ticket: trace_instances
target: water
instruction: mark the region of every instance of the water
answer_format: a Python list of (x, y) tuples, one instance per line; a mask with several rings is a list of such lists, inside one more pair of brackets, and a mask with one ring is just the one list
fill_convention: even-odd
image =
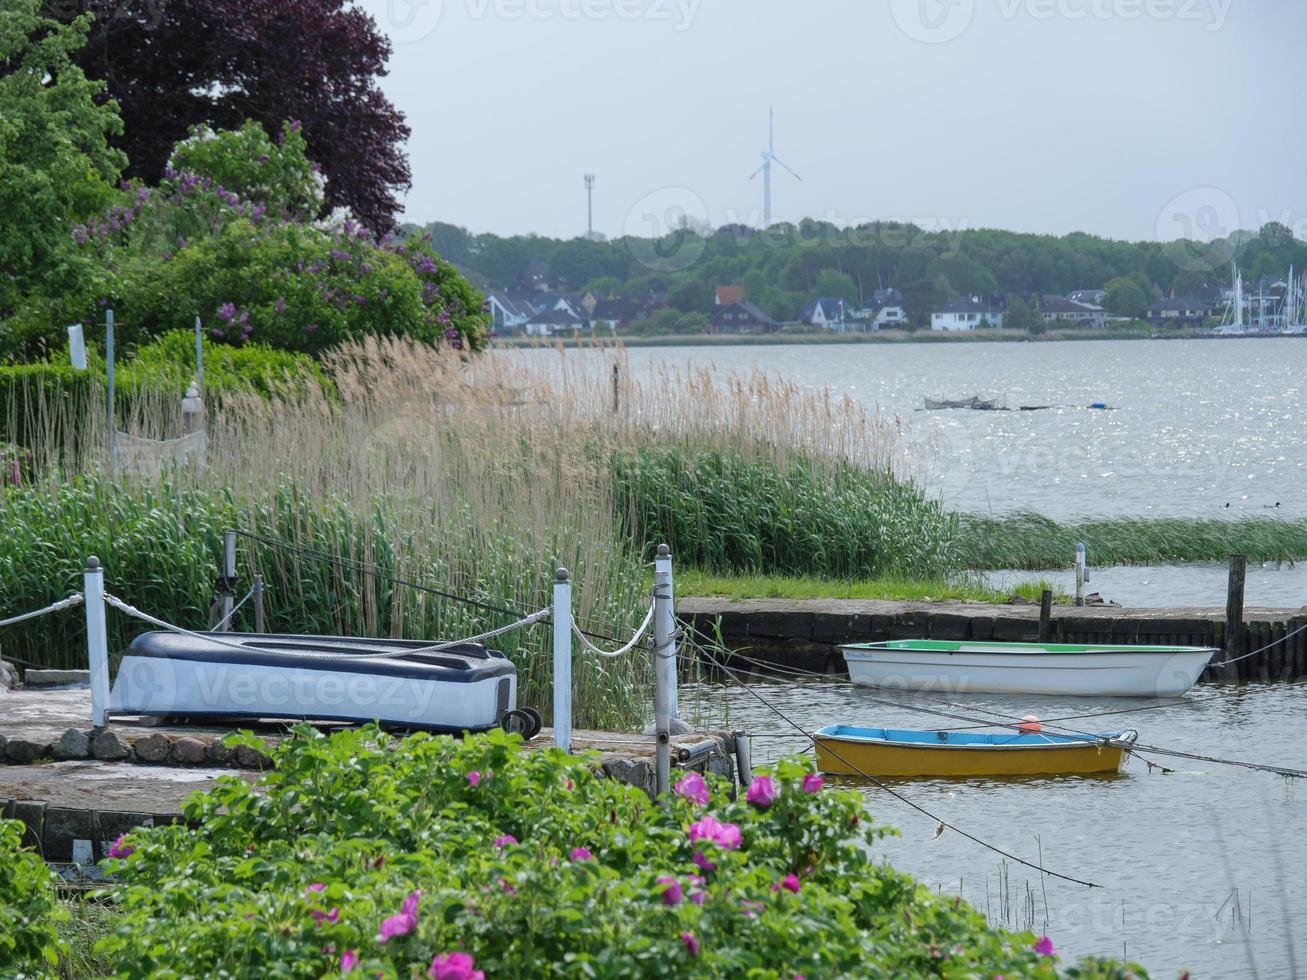
[[(1061, 954), (1129, 956), (1159, 977), (1173, 977), (1188, 967), (1195, 977), (1291, 978), (1307, 965), (1307, 790), (1307, 784), (1241, 768), (1157, 758), (1176, 772), (1151, 772), (1136, 758), (1118, 776), (968, 780), (895, 780), (890, 783), (914, 802), (986, 841), (1026, 859), (1060, 872), (1103, 886), (1091, 890), (1017, 866), (950, 831), (935, 839), (936, 823), (861, 780), (839, 781), (862, 792), (874, 818), (903, 832), (878, 846), (889, 863), (948, 895), (960, 895), (1001, 925), (1047, 933)], [(1307, 770), (1301, 720), (1307, 712), (1307, 684), (1237, 688), (1207, 686), (1157, 709), (1104, 718), (1092, 724), (1098, 731), (1138, 728), (1141, 743)], [(757, 691), (807, 731), (833, 722), (927, 729), (961, 723), (872, 703), (879, 695), (836, 680), (761, 683)], [(729, 725), (754, 732), (754, 765), (809, 749), (810, 743), (740, 686), (704, 685), (699, 692), (707, 702), (723, 706)], [(1141, 707), (1141, 700), (975, 695), (966, 699), (970, 706), (1018, 716), (1032, 711), (1042, 718)], [(1005, 875), (1011, 899), (1005, 912), (999, 897)]]
[[(631, 371), (648, 378), (655, 363), (714, 365), (723, 370), (760, 370), (808, 388), (825, 388), (904, 420), (917, 476), (952, 509), (998, 513), (1030, 508), (1055, 518), (1122, 516), (1303, 516), (1307, 511), (1307, 442), (1301, 438), (1301, 403), (1307, 344), (1294, 337), (1261, 340), (1107, 341), (1098, 342), (811, 345), (638, 348), (629, 351)], [(1021, 405), (1075, 406), (1032, 412), (919, 411), (925, 397), (968, 397), (975, 394), (1002, 399), (1014, 409)], [(558, 356), (543, 350), (514, 355), (540, 359)], [(1086, 408), (1097, 401), (1113, 407), (1109, 412)], [(566, 356), (600, 358), (595, 352), (576, 351)]]
[[(1180, 606), (1224, 607), (1228, 583), (1228, 564), (1221, 562), (1150, 566), (1124, 566), (1091, 568), (1087, 592), (1098, 592), (1107, 600), (1131, 606), (1151, 606), (1169, 608)], [(1307, 563), (1267, 563), (1263, 565), (1252, 564), (1248, 567), (1245, 588), (1245, 607), (1299, 608), (1307, 603)], [(1033, 571), (1003, 570), (984, 573), (984, 580), (997, 590), (1012, 590), (1017, 584), (1037, 579), (1048, 581), (1066, 594), (1075, 594), (1075, 577), (1073, 568)]]

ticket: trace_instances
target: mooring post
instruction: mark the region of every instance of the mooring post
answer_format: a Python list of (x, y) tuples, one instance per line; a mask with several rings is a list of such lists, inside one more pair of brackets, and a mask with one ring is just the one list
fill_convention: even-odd
[(619, 366), (615, 363), (612, 369), (613, 410), (614, 415), (618, 414), (620, 406), (620, 390), (619, 386), (620, 380), (620, 373)]
[(555, 745), (567, 753), (571, 753), (572, 741), (572, 649), (571, 586), (569, 574), (566, 568), (559, 568), (556, 573), (553, 595), (553, 721)]
[(102, 728), (107, 724), (110, 692), (105, 609), (103, 570), (97, 557), (92, 556), (87, 558), (84, 574), (84, 585), (83, 594), (87, 629), (88, 661), (90, 679), (93, 727)]
[(261, 634), (266, 632), (266, 627), (264, 601), (264, 582), (262, 574), (256, 574), (253, 579), (253, 591), (255, 632)]
[(1086, 548), (1084, 543), (1077, 544), (1075, 563), (1076, 590), (1075, 605), (1080, 606), (1085, 606), (1085, 583), (1087, 578), (1086, 569)]
[(656, 746), (655, 769), (655, 792), (659, 797), (670, 790), (670, 738), (675, 715), (676, 693), (675, 629), (672, 590), (671, 554), (668, 545), (660, 544), (657, 550), (654, 577), (654, 611), (653, 624), (656, 692), (655, 690), (655, 730)]
[(223, 592), (221, 600), (221, 613), (217, 629), (223, 631), (230, 631), (232, 625), (230, 620), (233, 612), (234, 598), (234, 586), (236, 575), (236, 559), (235, 555), (236, 541), (236, 532), (232, 530), (223, 531)]
[(733, 735), (736, 760), (738, 784), (741, 788), (748, 787), (752, 781), (751, 754), (751, 741), (749, 735), (743, 731), (735, 731)]
[(1246, 575), (1246, 559), (1244, 555), (1232, 554), (1229, 558), (1229, 572), (1227, 596), (1225, 635), (1225, 650), (1227, 658), (1242, 655), (1245, 635), (1245, 625), (1243, 621), (1245, 583)]
[(1045, 643), (1051, 639), (1051, 615), (1053, 594), (1051, 590), (1043, 589), (1041, 596), (1038, 642)]

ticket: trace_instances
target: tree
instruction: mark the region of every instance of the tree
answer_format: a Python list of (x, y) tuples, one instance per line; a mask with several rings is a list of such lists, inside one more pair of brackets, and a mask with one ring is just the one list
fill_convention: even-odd
[(1035, 309), (1018, 296), (1009, 297), (1007, 310), (1004, 316), (1004, 324), (1005, 328), (1037, 335), (1044, 332), (1045, 325), (1042, 315)]
[[(286, 121), (299, 120), (327, 179), (327, 207), (346, 206), (373, 231), (391, 231), (399, 205), (397, 196), (410, 186), (410, 170), (402, 147), (410, 132), (399, 112), (380, 91), (375, 80), (385, 74), (391, 45), (368, 14), (341, 0), (289, 4), (278, 0), (188, 0), (184, 2), (121, 5), (95, 23), (87, 44), (74, 57), (89, 77), (103, 80), (120, 106), (124, 128), (119, 144), (130, 160), (128, 174), (154, 184), (161, 179), (173, 145), (197, 125), (236, 130), (249, 118), (262, 124), (268, 133), (278, 133)], [(79, 5), (46, 0), (49, 17), (64, 18)]]
[(73, 253), (69, 227), (102, 209), (114, 194), (113, 185), (125, 162), (121, 153), (110, 148), (107, 139), (122, 129), (114, 104), (95, 102), (104, 87), (90, 80), (70, 61), (85, 38), (91, 20), (87, 14), (64, 26), (39, 16), (39, 0), (6, 0), (0, 18), (0, 170), (0, 317), (10, 313), (22, 295), (46, 282), (76, 280), (84, 275)]
[(858, 293), (857, 288), (851, 277), (844, 273), (835, 269), (824, 269), (817, 274), (814, 291), (817, 296), (844, 299), (848, 305), (853, 306), (858, 303)]
[(1150, 302), (1148, 289), (1133, 276), (1126, 276), (1109, 280), (1105, 286), (1104, 307), (1114, 314), (1135, 319), (1142, 317)]

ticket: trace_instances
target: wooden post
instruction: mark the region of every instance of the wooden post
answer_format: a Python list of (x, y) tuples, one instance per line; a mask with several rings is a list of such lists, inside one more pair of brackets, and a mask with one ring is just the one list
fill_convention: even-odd
[(1243, 620), (1246, 570), (1246, 558), (1242, 555), (1230, 555), (1229, 560), (1229, 571), (1226, 612), (1225, 637), (1225, 652), (1228, 659), (1242, 654), (1246, 632)]
[(1051, 611), (1053, 594), (1051, 590), (1044, 589), (1041, 596), (1038, 642), (1043, 643), (1049, 642), (1051, 638)]
[(612, 370), (613, 409), (613, 414), (618, 415), (620, 407), (620, 372), (618, 364), (614, 364)]

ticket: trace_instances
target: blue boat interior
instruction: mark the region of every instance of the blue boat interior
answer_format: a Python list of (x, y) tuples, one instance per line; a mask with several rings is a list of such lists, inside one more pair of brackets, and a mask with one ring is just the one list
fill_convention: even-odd
[(881, 742), (889, 744), (966, 747), (1078, 745), (1116, 737), (1118, 733), (1072, 735), (1008, 732), (984, 733), (979, 732), (903, 730), (842, 725), (819, 728), (815, 734), (835, 738)]

